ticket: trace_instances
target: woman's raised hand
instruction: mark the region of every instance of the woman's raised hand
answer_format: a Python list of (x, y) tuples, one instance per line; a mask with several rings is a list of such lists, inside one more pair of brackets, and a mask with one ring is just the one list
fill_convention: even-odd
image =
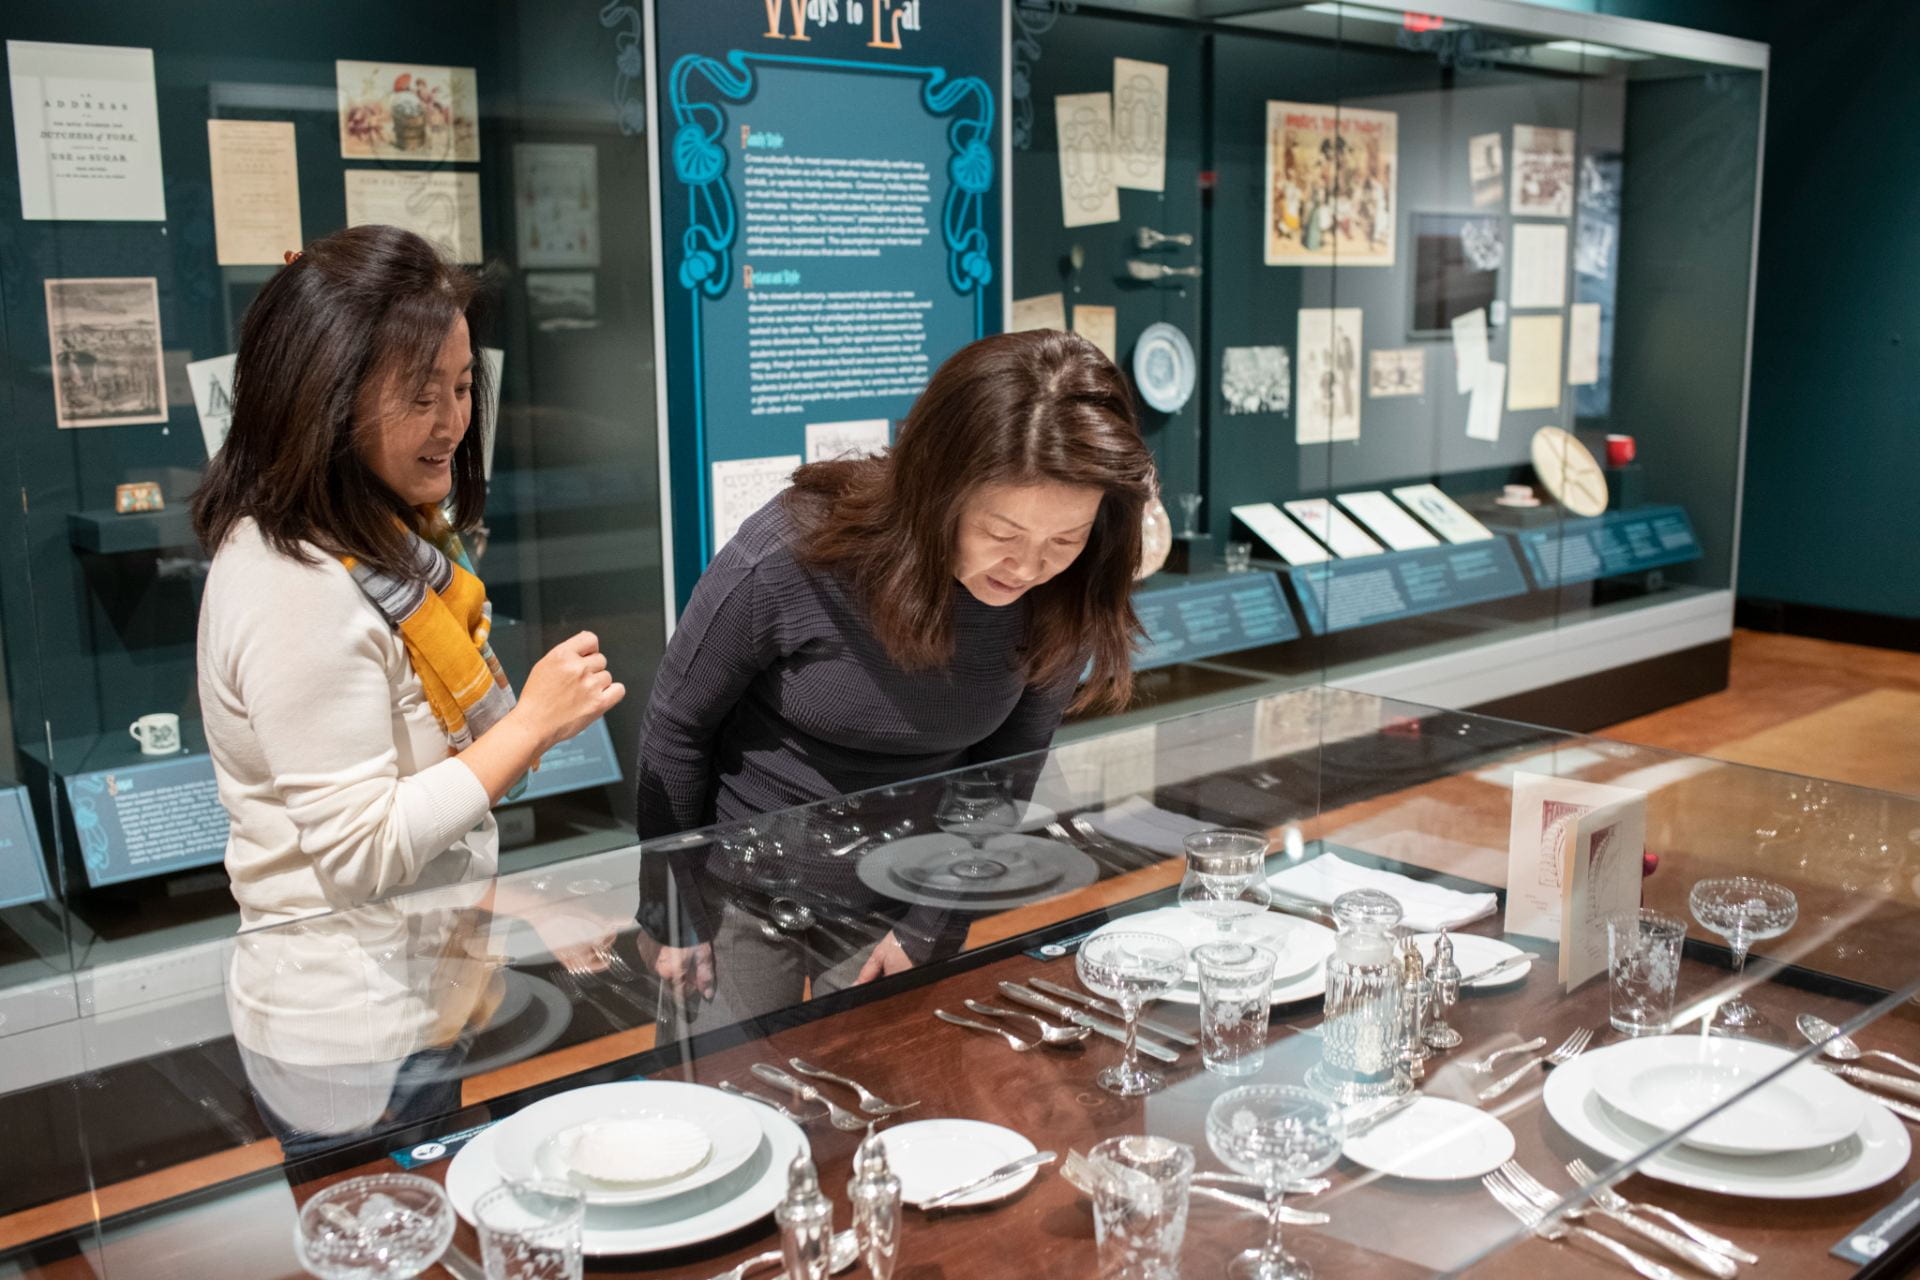
[(583, 631), (554, 647), (531, 670), (519, 695), (518, 708), (543, 739), (545, 749), (571, 738), (619, 703), (626, 694), (625, 686), (612, 678), (606, 658), (594, 633)]

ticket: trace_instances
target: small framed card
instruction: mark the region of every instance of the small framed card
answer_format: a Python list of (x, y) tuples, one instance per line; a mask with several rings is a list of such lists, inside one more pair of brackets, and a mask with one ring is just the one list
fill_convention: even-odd
[(1607, 963), (1606, 917), (1640, 905), (1643, 856), (1645, 851), (1646, 795), (1641, 791), (1519, 771), (1514, 775), (1505, 928), (1508, 933), (1559, 942), (1559, 980), (1570, 989), (1605, 971)]
[(165, 508), (164, 497), (159, 483), (149, 481), (116, 485), (115, 496), (115, 510), (117, 514), (159, 511)]

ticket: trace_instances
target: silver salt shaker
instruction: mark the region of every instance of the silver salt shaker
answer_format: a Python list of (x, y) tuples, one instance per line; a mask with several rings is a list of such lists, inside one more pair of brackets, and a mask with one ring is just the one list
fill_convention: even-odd
[(1463, 1041), (1462, 1033), (1448, 1024), (1447, 1013), (1459, 1000), (1461, 972), (1455, 960), (1454, 949), (1448, 934), (1444, 930), (1435, 942), (1433, 963), (1429, 971), (1433, 987), (1433, 1013), (1424, 1037), (1426, 1045), (1433, 1050), (1442, 1051), (1458, 1047)]
[(891, 1170), (883, 1143), (871, 1129), (854, 1156), (854, 1175), (847, 1186), (852, 1208), (852, 1226), (857, 1252), (873, 1280), (889, 1280), (896, 1265), (899, 1251), (902, 1197), (902, 1182)]
[(1401, 952), (1402, 1033), (1400, 1047), (1401, 1060), (1410, 1079), (1417, 1082), (1425, 1077), (1425, 1063), (1430, 1054), (1425, 1041), (1426, 1020), (1434, 989), (1433, 981), (1425, 975), (1424, 961), (1416, 945), (1408, 938)]
[(789, 1280), (826, 1280), (831, 1271), (832, 1225), (832, 1205), (820, 1188), (816, 1169), (806, 1152), (796, 1155), (789, 1167), (789, 1181), (786, 1196), (775, 1209), (775, 1218), (781, 1230), (783, 1259)]

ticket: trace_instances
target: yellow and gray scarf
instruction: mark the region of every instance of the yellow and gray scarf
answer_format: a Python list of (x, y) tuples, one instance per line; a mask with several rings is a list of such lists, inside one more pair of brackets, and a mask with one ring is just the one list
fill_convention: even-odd
[(340, 558), (360, 588), (399, 634), (437, 720), (445, 731), (455, 754), (463, 750), (505, 716), (515, 704), (515, 695), (490, 646), (491, 606), (457, 535), (435, 513), (433, 541), (407, 530), (413, 572), (404, 578), (383, 573), (351, 557)]

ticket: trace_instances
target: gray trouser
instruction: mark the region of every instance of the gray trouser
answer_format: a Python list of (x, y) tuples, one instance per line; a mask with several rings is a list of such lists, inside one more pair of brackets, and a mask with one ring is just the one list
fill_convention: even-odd
[(711, 999), (696, 995), (683, 999), (661, 985), (656, 1044), (661, 1044), (798, 1005), (806, 997), (808, 981), (815, 997), (851, 985), (880, 934), (870, 935), (836, 924), (768, 938), (760, 919), (730, 901), (722, 902), (713, 939), (715, 991)]

